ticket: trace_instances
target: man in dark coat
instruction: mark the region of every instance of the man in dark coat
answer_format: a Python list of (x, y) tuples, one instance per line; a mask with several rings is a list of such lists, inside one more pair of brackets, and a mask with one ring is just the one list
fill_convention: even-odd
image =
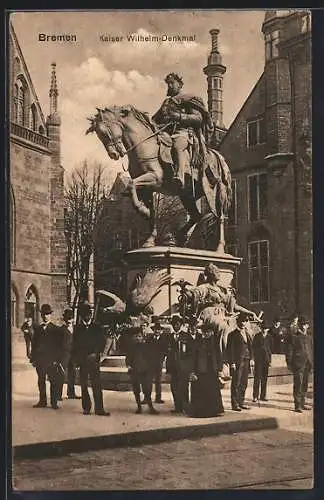
[(248, 382), (248, 378), (250, 367), (254, 364), (253, 360), (252, 343), (251, 339), (247, 330), (248, 322), (248, 317), (245, 313), (241, 313), (237, 318), (237, 328), (229, 333), (227, 344), (227, 359), (230, 365), (230, 369), (232, 378), (231, 383), (231, 399), (232, 409), (236, 411), (246, 410), (250, 408), (244, 404), (245, 394)]
[[(82, 399), (78, 396), (76, 396), (75, 390), (76, 368), (73, 358), (72, 353), (73, 344), (74, 326), (73, 324), (74, 314), (72, 309), (65, 309), (63, 313), (63, 319), (64, 323), (61, 328), (63, 333), (64, 341), (64, 354), (63, 358), (62, 363), (64, 370), (67, 375), (67, 399)], [(60, 387), (58, 400), (62, 400), (63, 384)]]
[(151, 327), (153, 331), (153, 337), (151, 346), (153, 367), (153, 378), (155, 386), (155, 403), (159, 404), (163, 404), (165, 400), (162, 400), (162, 375), (163, 365), (167, 352), (167, 337), (165, 333), (165, 329), (162, 324), (162, 319), (156, 316), (152, 316), (152, 323)]
[(34, 326), (32, 316), (27, 315), (23, 324), (21, 327), (21, 330), (23, 333), (26, 346), (26, 355), (29, 359), (30, 358), (32, 338), (34, 334)]
[(52, 308), (48, 303), (41, 306), (41, 313), (42, 323), (36, 327), (32, 341), (32, 346), (30, 359), (37, 372), (38, 377), (39, 399), (38, 403), (34, 405), (34, 408), (43, 408), (47, 406), (46, 383), (46, 375), (50, 382), (50, 397), (51, 407), (56, 410), (60, 407), (57, 404), (59, 394), (59, 390), (64, 374), (62, 363), (64, 351), (64, 345), (62, 332), (60, 328), (51, 322)]
[(305, 404), (305, 399), (307, 391), (309, 375), (312, 368), (313, 360), (313, 346), (312, 335), (308, 332), (309, 324), (305, 318), (301, 317), (300, 316), (297, 329), (291, 329), (290, 333), (287, 339), (286, 361), (288, 369), (293, 373), (293, 395), (295, 408), (295, 412), (302, 413), (302, 410), (310, 410), (311, 408)]
[(283, 327), (279, 318), (275, 318), (271, 327), (269, 331), (269, 336), (271, 337), (272, 341), (272, 352), (278, 354), (284, 354), (285, 352), (286, 331), (284, 327)]
[(119, 343), (121, 350), (126, 353), (126, 357), (125, 361), (127, 366), (137, 406), (136, 414), (142, 413), (142, 404), (140, 395), (142, 390), (144, 397), (144, 401), (148, 406), (150, 415), (160, 413), (153, 407), (151, 395), (152, 391), (153, 375), (155, 369), (153, 356), (155, 347), (153, 347), (154, 340), (152, 331), (147, 324), (143, 323), (144, 318), (140, 317), (130, 317), (128, 323), (126, 332), (121, 335)]
[(182, 319), (179, 315), (174, 315), (171, 320), (172, 326), (172, 331), (169, 336), (169, 340), (166, 363), (166, 370), (170, 377), (170, 384), (174, 402), (174, 408), (173, 413), (188, 413), (189, 397), (189, 383), (190, 375), (194, 370), (194, 338), (184, 328)]
[(104, 351), (106, 340), (104, 332), (100, 326), (92, 323), (92, 312), (89, 304), (85, 303), (80, 305), (79, 310), (80, 324), (75, 325), (74, 334), (73, 350), (72, 352), (76, 365), (80, 367), (80, 377), (82, 406), (84, 415), (89, 415), (91, 412), (91, 399), (88, 390), (88, 377), (90, 377), (94, 402), (95, 411), (95, 415), (102, 416), (109, 416), (111, 413), (104, 411), (103, 401), (103, 397), (100, 374), (100, 354)]
[[(253, 339), (252, 344), (253, 355), (255, 364), (254, 369), (253, 398), (253, 403), (259, 400), (264, 401), (268, 401), (266, 395), (269, 366), (271, 365), (272, 347), (272, 339), (269, 333), (269, 328), (263, 324), (260, 332), (256, 333)], [(261, 387), (261, 393), (260, 390), (260, 385)]]

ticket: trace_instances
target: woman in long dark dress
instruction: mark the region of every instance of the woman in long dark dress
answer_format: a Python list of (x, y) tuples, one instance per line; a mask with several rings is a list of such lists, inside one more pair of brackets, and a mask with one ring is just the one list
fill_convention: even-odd
[(191, 395), (190, 416), (195, 417), (205, 418), (222, 415), (224, 413), (219, 376), (222, 369), (222, 359), (219, 338), (210, 327), (203, 325), (202, 329), (197, 331), (196, 335), (194, 355), (194, 372), (191, 376)]

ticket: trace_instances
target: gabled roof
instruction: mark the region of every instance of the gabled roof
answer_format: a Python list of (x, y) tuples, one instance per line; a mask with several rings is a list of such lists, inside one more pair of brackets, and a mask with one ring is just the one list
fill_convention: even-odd
[(226, 133), (221, 140), (218, 146), (218, 148), (220, 148), (223, 142), (229, 134), (232, 128), (235, 124), (239, 118), (250, 99), (262, 80), (264, 76), (264, 71), (259, 78), (249, 94), (245, 100), (237, 114), (231, 124)]
[(113, 185), (107, 197), (108, 200), (112, 200), (120, 196), (121, 193), (125, 191), (128, 185), (128, 182), (129, 176), (127, 176), (122, 172), (118, 172)]
[(44, 128), (46, 131), (46, 121), (37, 95), (26, 63), (21, 49), (19, 43), (18, 39), (13, 26), (10, 22), (10, 34), (12, 41), (19, 56), (20, 61), (23, 68), (23, 73), (26, 79), (31, 93), (33, 97), (33, 101), (35, 104)]

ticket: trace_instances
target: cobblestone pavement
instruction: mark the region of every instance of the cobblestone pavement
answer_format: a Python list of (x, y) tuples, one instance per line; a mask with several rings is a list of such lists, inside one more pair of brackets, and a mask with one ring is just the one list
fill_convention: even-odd
[(278, 429), (280, 430), (259, 431), (234, 435), (203, 438), (194, 440), (185, 440), (138, 447), (114, 449), (70, 455), (66, 457), (31, 461), (16, 461), (13, 468), (13, 483), (16, 490), (125, 490), (231, 489), (238, 488), (261, 489), (312, 489), (313, 459), (313, 443), (311, 434)]

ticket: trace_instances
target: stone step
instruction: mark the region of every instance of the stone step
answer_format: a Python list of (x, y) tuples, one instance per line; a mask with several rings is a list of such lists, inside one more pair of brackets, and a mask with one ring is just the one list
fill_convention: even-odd
[[(120, 367), (106, 366), (101, 366), (101, 379), (103, 388), (108, 390), (123, 391), (132, 391), (128, 370), (125, 365)], [(286, 367), (281, 367), (278, 366), (274, 367), (270, 367), (268, 379), (268, 385), (277, 385), (291, 383), (293, 379), (291, 374)], [(161, 380), (162, 384), (170, 384), (170, 376), (166, 372), (165, 368), (162, 369), (162, 378)], [(252, 372), (249, 376), (249, 386), (252, 386), (253, 382), (253, 376)], [(230, 382), (227, 382), (226, 386), (229, 386)]]

